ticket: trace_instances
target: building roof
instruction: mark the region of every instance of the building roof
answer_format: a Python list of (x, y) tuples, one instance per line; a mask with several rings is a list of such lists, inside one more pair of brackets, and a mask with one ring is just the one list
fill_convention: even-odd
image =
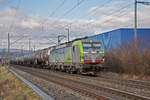
[[(117, 29), (110, 31), (106, 32), (91, 36), (88, 37), (89, 39), (93, 39), (101, 41), (103, 43), (105, 50), (107, 50), (113, 47), (114, 48), (115, 48), (120, 44), (123, 42), (131, 42), (134, 38), (134, 29), (132, 28), (119, 28), (121, 29)], [(143, 40), (142, 39), (146, 41), (146, 40), (150, 40), (150, 28), (138, 28), (137, 31), (137, 37), (139, 40)]]

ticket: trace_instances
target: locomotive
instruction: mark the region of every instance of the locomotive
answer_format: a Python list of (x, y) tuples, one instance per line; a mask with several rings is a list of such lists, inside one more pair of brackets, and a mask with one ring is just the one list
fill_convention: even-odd
[(12, 63), (19, 64), (42, 65), (42, 67), (50, 68), (51, 69), (55, 70), (64, 71), (70, 73), (76, 73), (80, 74), (87, 73), (93, 73), (100, 70), (102, 68), (102, 64), (104, 61), (104, 48), (101, 42), (97, 41), (98, 40), (82, 39), (77, 39), (72, 41), (64, 43), (63, 43), (57, 46), (54, 46), (41, 50), (35, 52), (27, 55), (22, 56), (12, 60)]

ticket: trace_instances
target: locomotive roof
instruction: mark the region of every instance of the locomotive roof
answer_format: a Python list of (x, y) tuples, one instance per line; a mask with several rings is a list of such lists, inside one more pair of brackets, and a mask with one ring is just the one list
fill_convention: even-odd
[[(44, 50), (50, 49), (53, 48), (61, 48), (61, 46), (71, 46), (74, 41), (82, 40), (84, 42), (89, 42), (89, 41), (88, 37), (84, 37), (82, 38), (78, 38), (68, 42), (63, 43), (59, 44), (61, 45), (53, 46), (39, 50), (35, 51), (35, 53), (40, 52)], [(97, 42), (97, 40), (92, 40), (92, 42)]]

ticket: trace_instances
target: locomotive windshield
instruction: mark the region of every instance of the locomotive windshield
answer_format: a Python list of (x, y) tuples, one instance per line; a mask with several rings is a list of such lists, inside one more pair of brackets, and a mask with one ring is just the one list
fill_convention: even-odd
[(92, 51), (101, 51), (102, 50), (101, 45), (99, 42), (83, 42), (83, 49), (85, 52)]

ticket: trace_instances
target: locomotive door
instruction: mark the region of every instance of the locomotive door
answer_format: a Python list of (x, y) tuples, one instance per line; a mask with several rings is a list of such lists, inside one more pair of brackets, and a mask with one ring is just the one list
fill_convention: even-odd
[(79, 63), (80, 61), (80, 48), (77, 46), (73, 46), (72, 49), (72, 62)]

